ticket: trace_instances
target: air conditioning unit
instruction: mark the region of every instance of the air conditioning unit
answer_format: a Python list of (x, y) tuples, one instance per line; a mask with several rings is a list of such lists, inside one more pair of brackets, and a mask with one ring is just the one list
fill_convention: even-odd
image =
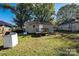
[(4, 36), (4, 46), (3, 44), (4, 48), (10, 48), (15, 47), (18, 43), (18, 37), (17, 33), (11, 33), (9, 34)]

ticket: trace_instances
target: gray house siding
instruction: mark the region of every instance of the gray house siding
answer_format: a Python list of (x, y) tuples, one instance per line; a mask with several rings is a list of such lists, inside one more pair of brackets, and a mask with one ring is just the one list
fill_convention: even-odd
[(41, 23), (31, 22), (30, 23), (26, 23), (24, 24), (24, 28), (26, 32), (31, 33), (42, 32), (40, 33), (45, 32), (53, 32), (54, 30), (53, 25), (49, 24), (42, 23), (41, 25)]
[(73, 31), (79, 31), (79, 22), (73, 22), (71, 23), (63, 24), (59, 26), (58, 25), (58, 30), (62, 30)]

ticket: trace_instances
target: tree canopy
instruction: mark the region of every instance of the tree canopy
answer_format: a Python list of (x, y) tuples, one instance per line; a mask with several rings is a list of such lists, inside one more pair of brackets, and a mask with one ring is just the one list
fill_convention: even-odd
[(57, 14), (57, 19), (59, 23), (61, 23), (65, 21), (71, 20), (72, 18), (76, 18), (76, 17), (79, 13), (78, 14), (79, 9), (79, 5), (75, 4), (68, 4), (60, 8)]
[(34, 20), (43, 21), (51, 21), (52, 20), (51, 17), (54, 13), (54, 4), (33, 4), (35, 5), (33, 9), (34, 16), (35, 16)]
[(25, 21), (31, 20), (32, 9), (30, 8), (32, 8), (32, 4), (25, 4), (21, 3), (23, 4), (17, 4), (15, 8), (16, 8), (16, 13), (14, 10), (13, 14), (14, 13), (16, 17), (14, 19), (15, 24), (16, 23), (17, 26), (18, 24), (18, 27), (22, 28), (23, 26)]

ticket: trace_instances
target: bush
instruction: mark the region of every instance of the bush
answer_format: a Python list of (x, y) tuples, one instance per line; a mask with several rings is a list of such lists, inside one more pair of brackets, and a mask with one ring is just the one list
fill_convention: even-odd
[(23, 33), (25, 31), (23, 30), (13, 30), (15, 31), (11, 31), (14, 32), (19, 33)]

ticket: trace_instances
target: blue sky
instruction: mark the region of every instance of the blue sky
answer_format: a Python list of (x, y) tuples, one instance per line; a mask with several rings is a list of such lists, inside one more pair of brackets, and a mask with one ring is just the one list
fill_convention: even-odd
[[(13, 18), (15, 15), (9, 10), (4, 10), (0, 8), (0, 20), (6, 21), (6, 22), (14, 24), (13, 22)], [(57, 12), (61, 7), (65, 5), (64, 3), (55, 3), (55, 10), (56, 14)], [(16, 5), (14, 4), (10, 4), (14, 6)]]
[[(14, 24), (13, 22), (13, 18), (15, 15), (9, 10), (5, 10), (0, 8), (0, 20), (2, 20), (9, 23)], [(13, 6), (15, 6), (15, 4), (10, 4)]]
[(57, 13), (59, 9), (65, 5), (65, 3), (55, 3), (55, 13)]

